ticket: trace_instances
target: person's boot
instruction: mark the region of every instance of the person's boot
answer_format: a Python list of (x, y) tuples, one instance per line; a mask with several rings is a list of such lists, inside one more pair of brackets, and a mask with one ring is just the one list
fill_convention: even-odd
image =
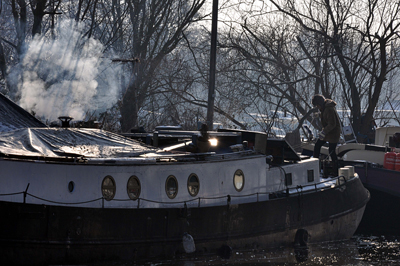
[(338, 175), (339, 164), (338, 161), (334, 161), (333, 164), (332, 170), (333, 174), (333, 176), (337, 177)]

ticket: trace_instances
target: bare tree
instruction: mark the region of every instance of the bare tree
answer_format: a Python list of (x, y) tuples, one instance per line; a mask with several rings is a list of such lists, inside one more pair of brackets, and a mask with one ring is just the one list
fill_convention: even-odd
[(140, 64), (135, 64), (132, 68), (132, 77), (124, 95), (122, 100), (121, 111), (121, 125), (122, 131), (129, 131), (133, 126), (137, 126), (138, 116), (138, 112), (146, 98), (148, 97), (151, 89), (154, 75), (163, 58), (172, 51), (174, 50), (182, 38), (182, 34), (194, 20), (199, 10), (203, 5), (206, 0), (194, 0), (190, 1), (182, 0), (135, 0), (128, 1), (127, 5), (132, 33), (129, 37), (130, 41), (126, 45), (130, 45), (130, 50), (131, 56), (140, 59)]
[[(334, 52), (331, 56), (333, 59), (332, 63), (336, 68), (336, 74), (340, 77), (342, 94), (349, 110), (351, 110), (351, 121), (355, 132), (361, 135), (366, 135), (370, 123), (373, 119), (373, 115), (389, 72), (399, 65), (397, 59), (388, 60), (391, 45), (398, 41), (400, 23), (398, 19), (400, 8), (397, 1), (387, 0), (345, 1), (314, 0), (300, 1), (282, 1), (270, 0), (277, 10), (293, 20), (303, 31), (314, 34), (325, 40), (330, 45)], [(360, 123), (364, 112), (364, 124)]]
[[(271, 109), (286, 111), (298, 118), (307, 114), (311, 108), (310, 104), (312, 95), (320, 93), (329, 98), (334, 98), (342, 109), (352, 110), (349, 118), (355, 130), (361, 136), (366, 135), (375, 110), (386, 98), (388, 92), (393, 98), (395, 90), (388, 88), (393, 86), (395, 75), (387, 75), (397, 69), (399, 62), (397, 54), (399, 27), (398, 17), (399, 13), (399, 4), (392, 0), (349, 1), (307, 0), (300, 1), (284, 0), (271, 0), (271, 7), (265, 1), (243, 0), (236, 4), (238, 17), (225, 20), (226, 29), (221, 46), (238, 52), (236, 60), (241, 67), (231, 66), (231, 78), (242, 83), (244, 88), (257, 96), (253, 105), (248, 105), (246, 109), (259, 112), (263, 110), (262, 105), (269, 105)], [(321, 126), (310, 116), (308, 120), (317, 128)], [(390, 83), (384, 81), (392, 79)], [(243, 59), (248, 63), (243, 63)]]
[(241, 26), (241, 31), (236, 27), (231, 27), (223, 39), (222, 47), (236, 51), (236, 61), (241, 62), (237, 65), (231, 68), (231, 79), (235, 80), (240, 86), (240, 93), (248, 98), (252, 99), (252, 103), (247, 104), (248, 112), (258, 113), (266, 116), (263, 122), (269, 129), (277, 117), (277, 111), (279, 110), (297, 117), (305, 114), (309, 108), (309, 104), (307, 100), (307, 94), (314, 93), (310, 85), (316, 76), (312, 73), (307, 73), (307, 68), (301, 58), (304, 57), (299, 46), (294, 27), (283, 20), (276, 18), (272, 21), (265, 20), (262, 24), (258, 21), (253, 24), (246, 20)]

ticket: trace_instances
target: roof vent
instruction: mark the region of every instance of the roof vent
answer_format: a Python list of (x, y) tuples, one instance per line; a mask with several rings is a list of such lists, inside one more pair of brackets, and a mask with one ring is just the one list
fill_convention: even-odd
[(65, 128), (69, 128), (70, 126), (69, 122), (72, 120), (73, 120), (73, 118), (69, 116), (61, 116), (57, 118), (61, 121), (61, 127)]

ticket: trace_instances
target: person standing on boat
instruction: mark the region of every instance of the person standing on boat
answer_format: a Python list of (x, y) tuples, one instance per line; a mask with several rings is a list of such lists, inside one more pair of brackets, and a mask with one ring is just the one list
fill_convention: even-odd
[(315, 144), (313, 158), (319, 158), (320, 154), (321, 147), (327, 142), (329, 143), (329, 154), (333, 163), (334, 173), (337, 174), (338, 168), (338, 160), (336, 152), (336, 148), (340, 138), (341, 131), (341, 127), (340, 120), (338, 114), (336, 110), (336, 102), (330, 99), (326, 99), (323, 95), (317, 94), (312, 97), (312, 105), (316, 107), (320, 110), (321, 114), (320, 116), (322, 125), (322, 129), (319, 134), (317, 141)]

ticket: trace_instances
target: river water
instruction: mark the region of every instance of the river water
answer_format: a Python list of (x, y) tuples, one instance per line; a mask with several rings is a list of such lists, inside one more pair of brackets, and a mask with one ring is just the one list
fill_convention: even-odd
[(351, 266), (388, 265), (400, 265), (400, 237), (392, 236), (368, 236), (356, 235), (349, 240), (308, 245), (308, 247), (295, 250), (292, 248), (272, 249), (266, 250), (233, 250), (229, 257), (223, 257), (216, 255), (200, 255), (202, 256), (185, 255), (174, 259), (162, 261), (148, 261), (125, 263), (103, 263), (92, 266), (128, 266), (135, 265), (158, 266), (168, 265), (187, 266), (220, 265), (247, 265), (245, 266), (256, 265), (274, 266), (283, 265), (305, 265), (309, 266), (320, 265), (342, 265)]

